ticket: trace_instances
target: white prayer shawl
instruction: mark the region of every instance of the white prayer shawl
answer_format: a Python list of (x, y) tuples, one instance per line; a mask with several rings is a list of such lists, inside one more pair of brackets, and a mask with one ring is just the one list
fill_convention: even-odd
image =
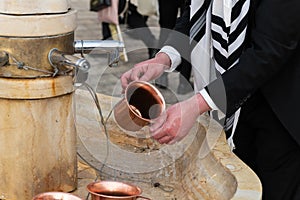
[[(216, 78), (216, 70), (221, 74), (237, 63), (241, 51), (241, 47), (245, 39), (247, 24), (242, 30), (240, 24), (246, 20), (244, 20), (248, 13), (250, 5), (250, 0), (209, 0), (208, 8), (206, 10), (205, 19), (205, 32), (191, 52), (191, 62), (193, 71), (195, 92), (198, 92)], [(225, 130), (232, 128), (232, 133), (228, 140), (229, 144), (233, 150), (234, 146), (232, 138), (235, 130), (239, 115), (240, 109), (235, 114), (235, 115), (228, 119), (229, 125), (225, 125)], [(192, 20), (195, 13), (203, 6), (205, 6), (205, 0), (192, 0), (191, 3), (190, 15)], [(226, 27), (226, 29), (220, 24), (213, 22), (212, 17), (222, 20)], [(190, 37), (193, 38), (194, 33), (193, 30), (201, 23), (199, 18), (198, 24), (192, 25)], [(238, 36), (232, 40), (231, 33), (237, 33), (238, 30)], [(226, 61), (233, 55), (237, 58), (235, 59), (230, 58), (232, 63)], [(239, 11), (234, 13), (235, 15), (233, 19), (232, 9), (236, 9)], [(213, 32), (219, 36), (214, 39)]]

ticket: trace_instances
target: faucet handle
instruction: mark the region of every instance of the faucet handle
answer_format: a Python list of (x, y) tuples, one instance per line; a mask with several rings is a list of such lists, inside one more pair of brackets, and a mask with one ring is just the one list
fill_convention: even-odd
[(117, 67), (118, 65), (118, 61), (119, 63), (120, 57), (119, 50), (115, 49), (113, 50), (111, 50), (108, 54), (108, 66), (111, 67)]
[(74, 49), (75, 53), (79, 53), (83, 54), (84, 53), (88, 53), (92, 51), (95, 53), (107, 53), (108, 55), (108, 64), (110, 67), (114, 67), (118, 65), (119, 59), (119, 52), (121, 52), (122, 51), (124, 47), (124, 43), (120, 41), (114, 40), (75, 40), (73, 46), (74, 44)]

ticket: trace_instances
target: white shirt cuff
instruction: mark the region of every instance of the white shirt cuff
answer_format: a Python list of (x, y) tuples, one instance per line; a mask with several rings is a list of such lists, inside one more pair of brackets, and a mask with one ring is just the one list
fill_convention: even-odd
[(199, 92), (202, 96), (208, 105), (212, 110), (217, 110), (218, 112), (218, 118), (221, 119), (225, 117), (225, 115), (215, 104), (205, 89), (203, 89), (200, 91)]
[(218, 108), (213, 101), (205, 89), (203, 89), (200, 91), (199, 92), (202, 96), (208, 105), (212, 110), (218, 110)]
[(169, 57), (171, 61), (171, 67), (168, 69), (164, 71), (166, 72), (171, 72), (175, 70), (177, 66), (181, 63), (181, 57), (179, 53), (176, 49), (171, 46), (164, 46), (158, 53), (162, 52), (167, 54)]

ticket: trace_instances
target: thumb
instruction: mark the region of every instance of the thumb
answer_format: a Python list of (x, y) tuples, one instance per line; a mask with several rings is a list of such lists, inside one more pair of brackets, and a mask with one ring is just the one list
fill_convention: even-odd
[(150, 131), (153, 132), (154, 132), (163, 126), (163, 125), (166, 121), (167, 117), (167, 113), (165, 110), (160, 116), (152, 120), (151, 119)]

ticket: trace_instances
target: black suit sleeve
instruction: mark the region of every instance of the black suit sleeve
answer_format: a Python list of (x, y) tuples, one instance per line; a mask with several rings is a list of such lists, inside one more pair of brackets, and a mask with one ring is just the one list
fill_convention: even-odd
[(189, 0), (186, 4), (182, 15), (177, 19), (176, 24), (174, 28), (170, 33), (168, 37), (168, 38), (164, 44), (165, 45), (171, 46), (175, 48), (180, 54), (183, 58), (189, 61), (190, 61), (190, 45), (189, 40), (190, 22), (190, 2)]
[[(300, 0), (261, 0), (260, 4), (257, 7), (254, 15), (255, 17), (253, 25), (251, 27), (251, 39), (249, 48), (245, 49), (241, 56), (238, 64), (227, 71), (219, 78), (209, 84), (206, 88), (212, 99), (222, 111), (230, 115), (234, 113), (237, 109), (243, 105), (252, 94), (261, 89), (270, 82), (279, 81), (273, 79), (280, 79), (280, 74), (284, 71), (289, 70), (289, 61), (294, 57), (299, 57), (299, 38), (300, 32), (299, 28), (300, 18)], [(220, 90), (225, 89), (226, 102), (224, 102), (224, 96), (220, 97)]]

